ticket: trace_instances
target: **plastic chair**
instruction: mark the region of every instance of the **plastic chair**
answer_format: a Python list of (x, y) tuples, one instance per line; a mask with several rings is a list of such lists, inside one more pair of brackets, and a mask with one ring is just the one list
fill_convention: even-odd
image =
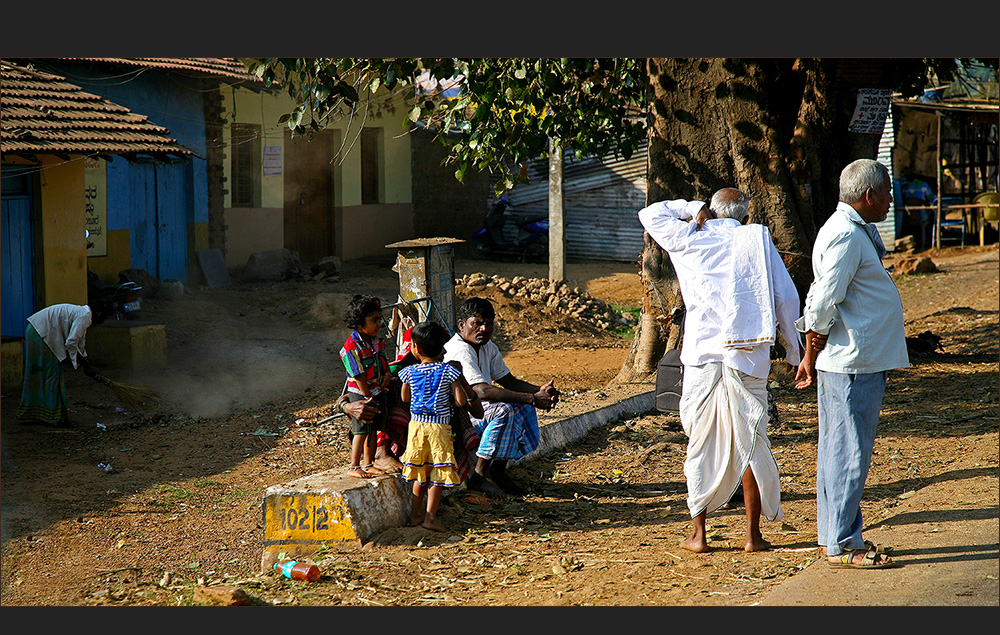
[(973, 204), (989, 205), (979, 211), (979, 239), (980, 245), (985, 245), (986, 226), (991, 223), (996, 224), (1000, 218), (1000, 194), (997, 192), (988, 191), (977, 194), (973, 199)]
[[(966, 226), (964, 214), (957, 218), (947, 218), (947, 211), (943, 211), (943, 216), (940, 220), (940, 222), (935, 224), (933, 243), (936, 246), (944, 243), (947, 234), (950, 232), (953, 236), (957, 232), (960, 247), (965, 245), (965, 234)], [(940, 227), (940, 241), (938, 237), (938, 224)]]

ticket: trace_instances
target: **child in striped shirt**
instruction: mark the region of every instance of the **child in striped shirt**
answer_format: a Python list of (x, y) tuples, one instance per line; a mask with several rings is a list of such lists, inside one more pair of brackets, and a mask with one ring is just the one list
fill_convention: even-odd
[(428, 529), (443, 532), (447, 530), (437, 517), (437, 511), (444, 489), (461, 485), (461, 480), (456, 470), (451, 422), (453, 407), (467, 408), (475, 417), (482, 417), (482, 406), (477, 395), (464, 379), (460, 367), (443, 361), (445, 343), (449, 336), (442, 325), (426, 320), (411, 329), (411, 351), (420, 363), (401, 368), (398, 375), (402, 383), (401, 400), (410, 404), (411, 419), (409, 423), (406, 450), (402, 458), (404, 479), (413, 482), (411, 521)]
[(382, 312), (380, 300), (376, 296), (358, 294), (353, 297), (344, 314), (344, 323), (353, 330), (339, 352), (346, 371), (348, 400), (352, 402), (363, 400), (370, 402), (377, 408), (378, 414), (369, 422), (352, 418), (351, 430), (352, 438), (351, 464), (346, 474), (359, 478), (372, 478), (386, 473), (373, 465), (377, 431), (383, 429), (388, 410), (387, 405), (388, 388), (390, 380), (389, 366), (385, 351), (386, 344), (379, 334), (382, 323)]

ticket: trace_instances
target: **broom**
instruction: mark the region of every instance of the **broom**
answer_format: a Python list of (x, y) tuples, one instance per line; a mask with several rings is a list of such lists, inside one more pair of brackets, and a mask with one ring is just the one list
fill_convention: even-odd
[(159, 402), (161, 398), (155, 391), (147, 387), (128, 384), (113, 380), (102, 375), (98, 375), (96, 378), (99, 382), (109, 387), (118, 399), (126, 406), (134, 410), (140, 409), (143, 405), (153, 405)]

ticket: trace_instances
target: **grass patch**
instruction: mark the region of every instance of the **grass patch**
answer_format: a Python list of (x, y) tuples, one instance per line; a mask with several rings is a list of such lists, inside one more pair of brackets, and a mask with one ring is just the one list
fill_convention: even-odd
[(630, 316), (627, 323), (614, 325), (614, 328), (608, 329), (608, 331), (620, 337), (627, 339), (634, 337), (636, 327), (639, 323), (642, 309), (641, 306), (631, 307), (633, 306), (621, 306), (611, 304), (610, 307), (615, 311)]

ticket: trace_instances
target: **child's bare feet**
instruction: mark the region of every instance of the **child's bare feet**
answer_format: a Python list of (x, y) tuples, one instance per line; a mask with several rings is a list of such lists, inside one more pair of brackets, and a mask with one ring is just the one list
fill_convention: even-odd
[(422, 526), (427, 529), (439, 532), (446, 532), (447, 530), (445, 526), (433, 515), (427, 514), (423, 520)]
[(371, 476), (379, 476), (384, 475), (387, 473), (381, 469), (374, 466), (374, 464), (368, 464), (361, 468), (363, 471)]
[(353, 477), (357, 478), (361, 478), (365, 479), (372, 478), (372, 475), (366, 472), (359, 466), (352, 466), (347, 470), (346, 474)]
[(425, 514), (422, 510), (420, 511), (415, 510), (411, 512), (410, 520), (413, 525), (420, 525), (424, 522), (425, 518)]
[(382, 470), (386, 474), (394, 474), (402, 472), (403, 464), (398, 460), (390, 455), (387, 454), (383, 456), (375, 456), (374, 464), (377, 468)]

